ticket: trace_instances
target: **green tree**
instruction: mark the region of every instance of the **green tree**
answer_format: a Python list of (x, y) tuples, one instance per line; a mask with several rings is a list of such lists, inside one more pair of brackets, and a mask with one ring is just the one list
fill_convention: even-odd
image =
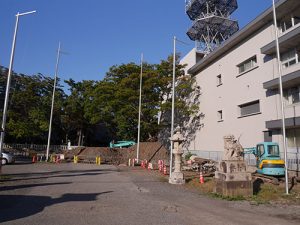
[(89, 122), (86, 118), (85, 113), (85, 106), (87, 102), (91, 101), (91, 92), (94, 87), (94, 81), (88, 81), (76, 82), (71, 79), (69, 80), (65, 80), (65, 82), (69, 87), (70, 95), (66, 99), (64, 103), (63, 112), (61, 116), (63, 130), (64, 130), (66, 135), (66, 139), (70, 138), (75, 134), (77, 141), (78, 146), (82, 146), (84, 137), (85, 137), (89, 127)]
[[(25, 142), (46, 143), (48, 130), (50, 113), (53, 79), (46, 77), (41, 74), (31, 76), (27, 76), (23, 74), (13, 74), (12, 79), (8, 112), (6, 129), (7, 127), (7, 138), (17, 142)], [(54, 109), (53, 127), (60, 127), (58, 116), (60, 113), (62, 99), (64, 95), (63, 91), (58, 88), (56, 95), (56, 101)], [(60, 141), (59, 132), (52, 136), (54, 141), (59, 143)]]

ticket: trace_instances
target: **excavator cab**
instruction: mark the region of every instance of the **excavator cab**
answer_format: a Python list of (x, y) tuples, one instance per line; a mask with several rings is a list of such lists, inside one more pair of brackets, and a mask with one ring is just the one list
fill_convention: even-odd
[(285, 166), (284, 162), (281, 158), (280, 156), (280, 152), (278, 144), (274, 142), (263, 142), (258, 144), (257, 144), (256, 148), (253, 153), (256, 157), (257, 172), (265, 175), (278, 176), (284, 176), (285, 172)]

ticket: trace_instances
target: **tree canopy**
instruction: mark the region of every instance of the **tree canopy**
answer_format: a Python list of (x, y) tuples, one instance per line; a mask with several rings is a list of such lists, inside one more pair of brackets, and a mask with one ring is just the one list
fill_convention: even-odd
[[(58, 86), (56, 91), (51, 144), (66, 143), (69, 138), (74, 144), (83, 145), (107, 145), (110, 140), (137, 140), (137, 135), (139, 103), (140, 65), (133, 63), (112, 66), (106, 74), (103, 80), (98, 81), (86, 80), (76, 82), (72, 79), (64, 81), (63, 86)], [(8, 117), (6, 142), (46, 143), (49, 121), (53, 83), (53, 79), (41, 74), (29, 76), (21, 74), (13, 74)], [(172, 62), (172, 55), (158, 64), (143, 63), (142, 80), (141, 141), (154, 140), (158, 138), (160, 133), (170, 129), (172, 78), (173, 69)], [(176, 92), (176, 124), (183, 126), (183, 121), (197, 110), (197, 106), (186, 103), (185, 99), (194, 91), (194, 79), (187, 77), (180, 79), (184, 74), (183, 70), (184, 66), (179, 64), (179, 55), (176, 59)], [(0, 108), (3, 104), (6, 82), (7, 68), (0, 67)], [(67, 87), (70, 94), (65, 93)]]

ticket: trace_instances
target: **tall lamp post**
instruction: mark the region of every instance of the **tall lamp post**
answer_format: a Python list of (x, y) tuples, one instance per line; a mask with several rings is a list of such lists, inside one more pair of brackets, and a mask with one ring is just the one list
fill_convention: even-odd
[[(175, 90), (176, 72), (176, 42), (178, 42), (185, 45), (190, 45), (176, 38), (176, 36), (174, 36), (173, 39), (173, 66), (172, 85), (172, 103), (171, 122), (171, 131), (170, 136), (171, 138), (174, 134), (174, 126), (175, 108)], [(172, 174), (173, 153), (173, 143), (171, 140), (170, 153), (170, 170), (169, 174), (170, 178)]]
[[(4, 140), (6, 123), (7, 113), (9, 97), (10, 87), (12, 73), (14, 58), (15, 49), (17, 36), (18, 29), (19, 17), (22, 16), (28, 15), (36, 12), (35, 10), (33, 11), (26, 12), (24, 13), (19, 13), (19, 11), (16, 15), (16, 21), (15, 26), (13, 39), (11, 52), (9, 68), (7, 80), (7, 83), (5, 97), (3, 112), (2, 124), (1, 126), (0, 145), (0, 159), (2, 156), (3, 144)], [(2, 161), (1, 159), (0, 162), (0, 172), (1, 174)]]
[[(175, 82), (176, 76), (175, 78), (176, 66), (176, 36), (174, 36), (173, 39), (173, 68), (172, 85), (172, 102), (171, 119), (171, 131), (170, 136), (171, 138), (174, 134), (174, 123), (175, 99)], [(170, 150), (170, 168), (169, 177), (171, 177), (172, 173), (173, 155), (173, 141), (171, 141)]]
[(53, 87), (52, 100), (51, 109), (49, 125), (48, 140), (47, 144), (46, 157), (46, 161), (48, 161), (49, 157), (50, 146), (51, 136), (52, 127), (53, 113), (54, 105), (55, 95), (57, 79), (58, 71), (58, 67), (60, 58), (61, 48), (61, 43), (59, 42), (58, 50), (57, 53), (57, 57), (55, 70), (55, 74)]
[(273, 16), (274, 22), (275, 38), (277, 54), (277, 60), (279, 76), (279, 86), (280, 92), (281, 112), (282, 123), (283, 143), (284, 152), (285, 170), (285, 184), (286, 194), (289, 194), (288, 180), (287, 155), (287, 150), (286, 135), (285, 116), (284, 103), (283, 94), (282, 75), (282, 69), (280, 52), (279, 43), (277, 23), (277, 18), (276, 11), (275, 0), (272, 0), (273, 6)]
[(139, 158), (140, 144), (140, 131), (141, 115), (141, 111), (142, 95), (142, 82), (143, 66), (143, 54), (141, 54), (141, 63), (140, 78), (140, 82), (139, 99), (139, 109), (138, 126), (138, 130), (137, 147), (137, 163), (139, 162)]

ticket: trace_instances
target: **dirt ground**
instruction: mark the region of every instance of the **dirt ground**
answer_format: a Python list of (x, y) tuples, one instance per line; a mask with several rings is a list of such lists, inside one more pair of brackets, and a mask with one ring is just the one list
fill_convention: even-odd
[[(79, 156), (79, 159), (90, 159), (92, 160), (96, 158), (94, 157), (101, 156), (101, 162), (105, 163), (118, 165), (121, 164), (127, 164), (129, 159), (134, 159), (137, 155), (137, 144), (129, 148), (113, 148), (113, 149), (106, 147), (105, 148), (101, 147), (95, 147), (77, 148), (73, 150), (64, 152), (66, 160), (70, 160), (75, 156), (73, 155)], [(168, 161), (169, 159), (169, 155), (167, 150), (161, 143), (157, 142), (141, 142), (140, 145), (139, 158), (146, 161), (155, 163), (159, 160), (163, 160)]]

